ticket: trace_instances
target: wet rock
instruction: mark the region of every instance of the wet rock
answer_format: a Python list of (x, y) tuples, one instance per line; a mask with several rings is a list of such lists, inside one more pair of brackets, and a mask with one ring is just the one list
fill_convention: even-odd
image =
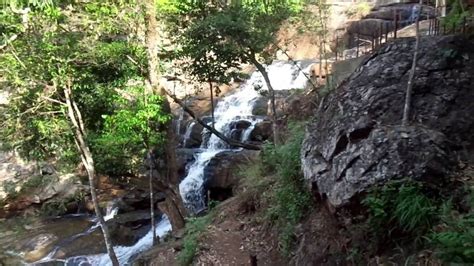
[(239, 130), (243, 130), (246, 129), (251, 126), (251, 122), (250, 122), (246, 120), (240, 120), (238, 121), (237, 121), (230, 123), (230, 128)]
[[(145, 190), (136, 190), (130, 191), (119, 201), (118, 205), (121, 211), (125, 212), (129, 212), (137, 210), (148, 210), (150, 206), (150, 200), (149, 189)], [(165, 200), (165, 194), (162, 192), (155, 192), (154, 195), (155, 203), (157, 203)]]
[(42, 258), (48, 254), (51, 250), (53, 245), (59, 238), (53, 234), (45, 233), (46, 234), (41, 234), (34, 237), (23, 245), (22, 249), (24, 252), (24, 259), (28, 262), (33, 262), (38, 260)]
[(302, 163), (305, 178), (315, 189), (333, 205), (337, 207), (347, 204), (356, 196), (376, 184), (381, 184), (389, 180), (408, 177), (430, 183), (435, 186), (443, 187), (444, 176), (457, 165), (451, 161), (461, 155), (457, 151), (472, 149), (474, 138), (474, 89), (474, 42), (461, 37), (445, 36), (439, 37), (422, 38), (420, 45), (420, 57), (413, 89), (412, 101), (411, 126), (404, 128), (400, 126), (404, 103), (406, 86), (413, 55), (414, 39), (400, 39), (384, 47), (361, 65), (337, 90), (332, 92), (319, 110), (314, 114), (314, 120), (308, 125), (301, 153)]
[(237, 120), (239, 121), (232, 122), (229, 126), (231, 131), (230, 134), (230, 138), (239, 141), (241, 141), (243, 134), (244, 131), (251, 126), (251, 122), (246, 120)]
[(250, 140), (253, 141), (257, 141), (262, 142), (266, 140), (270, 139), (273, 134), (272, 126), (272, 122), (268, 120), (265, 120), (258, 123), (254, 126), (254, 128), (250, 134)]
[(186, 130), (186, 132), (184, 136), (183, 145), (184, 148), (199, 148), (201, 144), (202, 140), (202, 136), (203, 126), (196, 122), (191, 122), (188, 126)]
[(177, 149), (176, 153), (177, 157), (177, 161), (178, 175), (181, 177), (185, 177), (187, 174), (187, 169), (186, 167), (195, 160), (195, 156), (197, 149)]
[(261, 97), (256, 100), (252, 109), (252, 115), (259, 116), (263, 116), (267, 115), (268, 105), (268, 99), (264, 97)]

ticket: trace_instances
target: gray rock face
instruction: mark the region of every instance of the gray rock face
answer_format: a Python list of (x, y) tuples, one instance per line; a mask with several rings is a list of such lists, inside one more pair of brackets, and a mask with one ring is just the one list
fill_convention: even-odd
[(452, 160), (457, 158), (456, 151), (473, 147), (474, 131), (474, 41), (452, 36), (423, 38), (420, 44), (420, 54), (413, 91), (412, 101), (411, 126), (406, 128), (400, 127), (408, 77), (413, 55), (415, 39), (400, 39), (381, 48), (378, 52), (368, 59), (335, 91), (331, 93), (317, 112), (308, 127), (303, 145), (301, 157), (305, 178), (336, 207), (349, 203), (351, 199), (371, 186), (393, 179), (408, 177), (440, 185), (444, 176), (453, 166)]
[(258, 123), (254, 126), (254, 128), (250, 134), (250, 140), (253, 141), (257, 141), (261, 142), (270, 139), (273, 134), (272, 122), (268, 120), (265, 120)]
[(213, 158), (210, 161), (204, 170), (206, 178), (205, 183), (205, 187), (208, 189), (216, 188), (231, 189), (238, 184), (239, 180), (239, 164), (250, 161), (258, 155), (258, 151), (245, 150), (240, 152), (228, 151), (224, 151), (218, 154)]

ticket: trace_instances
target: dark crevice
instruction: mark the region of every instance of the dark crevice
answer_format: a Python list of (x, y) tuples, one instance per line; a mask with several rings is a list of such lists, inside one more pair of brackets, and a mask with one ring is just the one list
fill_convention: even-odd
[(341, 134), (336, 144), (335, 150), (334, 150), (332, 158), (333, 157), (334, 157), (341, 153), (341, 152), (345, 150), (349, 142), (349, 141), (346, 135), (342, 134)]
[(339, 176), (337, 180), (338, 181), (342, 179), (346, 174), (347, 169), (351, 168), (354, 164), (360, 157), (358, 154), (357, 156), (356, 156), (349, 161), (349, 162), (345, 167)]
[(358, 129), (357, 129), (353, 131), (349, 134), (349, 138), (351, 143), (356, 143), (364, 139), (368, 138), (369, 135), (373, 128), (374, 127), (366, 127)]

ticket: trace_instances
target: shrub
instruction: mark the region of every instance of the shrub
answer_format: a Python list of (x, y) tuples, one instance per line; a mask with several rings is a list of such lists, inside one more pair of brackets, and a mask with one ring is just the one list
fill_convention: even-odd
[(274, 175), (276, 178), (274, 187), (269, 200), (270, 207), (267, 214), (270, 220), (275, 223), (279, 231), (279, 237), (280, 245), (285, 256), (289, 256), (294, 240), (294, 228), (304, 217), (311, 205), (311, 197), (309, 192), (304, 185), (303, 177), (301, 172), (300, 155), (301, 144), (303, 139), (304, 133), (303, 123), (292, 123), (289, 127), (290, 131), (289, 137), (283, 145), (277, 146), (266, 146), (263, 153), (263, 164), (267, 169), (275, 171)]
[(402, 235), (407, 235), (412, 237), (419, 242), (424, 234), (429, 230), (436, 220), (437, 208), (433, 200), (429, 198), (423, 193), (421, 185), (415, 182), (404, 180), (385, 184), (384, 186), (373, 189), (369, 194), (362, 202), (368, 209), (369, 215), (368, 222), (371, 226), (375, 235), (378, 240), (392, 239), (396, 242), (398, 239), (392, 233), (396, 232)]
[(430, 242), (434, 247), (438, 255), (443, 261), (453, 263), (474, 263), (474, 200), (474, 193), (471, 192), (471, 208), (469, 213), (461, 214), (455, 211), (451, 201), (449, 201), (443, 205), (441, 218), (442, 224), (438, 228), (437, 232), (432, 232), (429, 237)]
[(198, 250), (199, 244), (199, 239), (207, 227), (212, 221), (213, 217), (213, 212), (211, 212), (205, 216), (201, 217), (197, 217), (191, 218), (187, 221), (185, 229), (185, 235), (183, 241), (183, 248), (179, 254), (177, 258), (179, 265), (191, 265), (194, 258)]
[(18, 193), (16, 189), (17, 185), (16, 183), (10, 180), (6, 180), (2, 182), (3, 189), (4, 191), (9, 197), (14, 198), (17, 194)]

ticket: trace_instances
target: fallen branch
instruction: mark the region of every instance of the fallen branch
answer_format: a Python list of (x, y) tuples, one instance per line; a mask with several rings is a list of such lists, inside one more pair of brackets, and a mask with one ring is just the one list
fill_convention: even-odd
[(174, 95), (170, 94), (169, 92), (165, 90), (167, 95), (173, 99), (177, 104), (181, 106), (186, 113), (187, 113), (196, 121), (202, 126), (231, 146), (239, 147), (251, 150), (259, 150), (261, 149), (258, 145), (248, 144), (233, 140), (233, 139), (227, 137), (223, 134), (207, 124), (195, 115), (195, 113), (190, 109), (180, 100)]

